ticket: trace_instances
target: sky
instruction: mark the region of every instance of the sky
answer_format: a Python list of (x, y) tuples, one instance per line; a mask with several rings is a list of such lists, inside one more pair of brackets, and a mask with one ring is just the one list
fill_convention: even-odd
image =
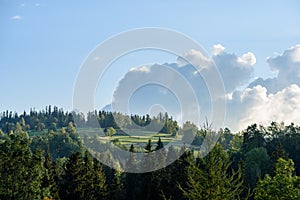
[[(279, 1), (181, 1), (98, 1), (79, 1), (75, 3), (70, 1), (36, 1), (0, 0), (0, 88), (1, 94), (0, 111), (9, 110), (22, 112), (31, 108), (42, 109), (49, 105), (55, 105), (71, 111), (74, 85), (82, 64), (92, 50), (99, 44), (116, 34), (129, 30), (146, 27), (156, 27), (174, 30), (189, 36), (200, 44), (214, 62), (219, 62), (228, 67), (222, 73), (226, 76), (232, 72), (232, 79), (239, 81), (238, 77), (244, 77), (240, 82), (225, 82), (226, 91), (230, 97), (228, 104), (228, 112), (247, 113), (243, 117), (227, 120), (226, 124), (237, 129), (251, 122), (264, 122), (270, 120), (281, 120), (287, 115), (277, 116), (282, 110), (256, 117), (255, 110), (284, 104), (291, 99), (284, 96), (294, 92), (298, 92), (298, 70), (293, 70), (300, 68), (297, 59), (290, 59), (299, 57), (300, 51), (295, 46), (300, 43), (300, 2), (295, 0)], [(100, 83), (95, 99), (99, 107), (110, 104), (116, 85), (126, 77), (126, 72), (134, 67), (156, 64), (169, 63), (177, 63), (177, 57), (163, 52), (143, 51), (117, 60)], [(236, 68), (230, 68), (226, 59), (230, 55), (237, 59), (247, 59), (242, 55), (247, 55), (251, 62), (247, 63), (248, 70), (234, 74)], [(213, 54), (217, 47), (224, 49), (219, 56)], [(289, 120), (300, 121), (296, 115)], [(277, 99), (281, 99), (281, 104), (273, 101)], [(242, 110), (247, 106), (247, 112)], [(143, 95), (136, 95), (143, 99)]]

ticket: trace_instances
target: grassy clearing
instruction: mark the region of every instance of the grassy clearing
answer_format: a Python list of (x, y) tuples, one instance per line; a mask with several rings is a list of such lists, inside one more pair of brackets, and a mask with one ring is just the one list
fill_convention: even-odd
[[(132, 143), (136, 146), (143, 146), (147, 143), (150, 138), (153, 144), (154, 144), (158, 141), (159, 137), (160, 137), (162, 141), (165, 145), (169, 143), (170, 142), (175, 145), (180, 143), (180, 137), (175, 137), (169, 134), (159, 133), (149, 131), (137, 130), (115, 130), (118, 132), (112, 136), (106, 136), (104, 133), (104, 129), (98, 128), (77, 128), (77, 132), (81, 137), (85, 136), (92, 137), (96, 137), (98, 141), (99, 142), (104, 143), (107, 141), (116, 142), (120, 145), (124, 145), (128, 148)], [(34, 136), (44, 134), (48, 132), (48, 130), (45, 130), (41, 131), (33, 131), (29, 132), (29, 136)]]

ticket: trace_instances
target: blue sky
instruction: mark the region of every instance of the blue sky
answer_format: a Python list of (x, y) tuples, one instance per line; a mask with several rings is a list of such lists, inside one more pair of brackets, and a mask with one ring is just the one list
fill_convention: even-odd
[[(277, 76), (270, 69), (266, 62), (267, 56), (275, 56), (292, 46), (300, 43), (300, 5), (299, 1), (181, 1), (105, 1), (54, 1), (22, 1), (0, 0), (0, 25), (1, 29), (0, 38), (0, 88), (1, 94), (0, 112), (7, 109), (20, 112), (32, 108), (41, 109), (50, 104), (62, 107), (69, 111), (72, 107), (72, 95), (74, 82), (81, 65), (90, 52), (100, 43), (111, 36), (130, 29), (146, 27), (158, 27), (172, 29), (188, 35), (202, 45), (209, 54), (214, 44), (221, 44), (226, 47), (226, 51), (239, 55), (249, 52), (254, 52), (256, 59), (253, 77), (267, 78)], [(119, 62), (120, 66), (132, 67), (138, 63), (168, 61), (174, 57), (163, 54), (158, 55), (147, 52), (135, 60), (124, 59)], [(117, 66), (110, 74), (114, 74), (112, 83), (107, 83), (109, 89), (121, 75)], [(99, 97), (102, 104), (108, 103), (110, 94), (106, 94), (103, 98)]]

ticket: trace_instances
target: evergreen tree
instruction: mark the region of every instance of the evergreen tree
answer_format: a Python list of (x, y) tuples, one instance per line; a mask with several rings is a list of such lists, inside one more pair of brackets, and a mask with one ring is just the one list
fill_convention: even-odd
[(180, 151), (181, 152), (177, 152), (171, 145), (168, 152), (167, 159), (172, 159), (173, 161), (173, 155), (177, 157), (177, 153), (182, 155), (172, 163), (166, 167), (166, 170), (169, 176), (167, 180), (168, 182), (167, 187), (162, 191), (164, 196), (169, 199), (185, 199), (185, 198), (180, 188), (180, 187), (185, 188), (187, 187), (188, 177), (188, 168), (190, 164), (190, 160), (193, 159), (190, 151), (186, 150), (183, 146)]
[(159, 137), (156, 148), (156, 150), (159, 150), (163, 148), (164, 147), (163, 142), (162, 142), (160, 137)]
[(254, 188), (256, 183), (259, 178), (263, 178), (268, 171), (270, 166), (269, 165), (270, 158), (268, 154), (267, 155), (267, 150), (263, 147), (259, 147), (261, 148), (254, 148), (252, 149), (244, 155), (245, 159), (245, 165), (246, 163), (244, 175), (247, 181), (247, 183), (250, 187), (252, 189)]
[(128, 160), (127, 160), (125, 168), (126, 168), (126, 171), (133, 172), (135, 172), (137, 170), (137, 166), (135, 153), (135, 149), (132, 143), (129, 150), (130, 154)]
[(133, 199), (131, 200), (137, 199), (137, 194), (139, 191), (139, 184), (137, 184), (138, 180), (139, 174), (135, 173), (137, 169), (137, 166), (135, 154), (135, 149), (133, 144), (132, 143), (129, 150), (130, 154), (128, 160), (126, 163), (126, 169), (127, 173), (124, 175), (126, 176), (125, 181), (126, 199)]
[(184, 196), (189, 199), (194, 199), (201, 200), (199, 199), (213, 200), (234, 199), (238, 199), (243, 190), (242, 172), (241, 169), (234, 171), (230, 169), (230, 163), (228, 154), (223, 150), (221, 145), (217, 144), (214, 148), (206, 157), (202, 158), (198, 158), (196, 163), (191, 162), (189, 167), (188, 174), (188, 179), (187, 188), (180, 187), (183, 192)]
[(113, 179), (111, 180), (111, 184), (108, 185), (108, 190), (109, 192), (108, 199), (113, 200), (120, 200), (125, 199), (125, 189), (123, 183), (124, 183), (123, 179), (124, 179), (123, 175), (120, 171), (113, 169), (111, 169), (113, 173)]
[(93, 182), (95, 186), (94, 188), (95, 194), (97, 200), (103, 199), (107, 199), (106, 198), (108, 194), (107, 187), (106, 178), (103, 172), (103, 168), (102, 166), (97, 159), (94, 159), (93, 162), (94, 170)]
[(0, 144), (0, 199), (43, 199), (41, 198), (51, 195), (47, 192), (49, 188), (43, 188), (41, 184), (43, 175), (45, 169), (43, 165), (43, 161), (42, 152), (37, 150), (33, 154), (29, 148), (30, 140), (28, 134), (24, 132), (16, 133), (6, 137)]
[(63, 199), (101, 199), (107, 196), (106, 189), (105, 176), (103, 175), (102, 168), (98, 163), (91, 159), (91, 158), (86, 151), (84, 158), (82, 155), (80, 152), (71, 155), (66, 165), (66, 171), (63, 177), (63, 185), (61, 186), (60, 195)]
[(296, 176), (293, 175), (294, 171), (294, 164), (292, 160), (291, 159), (287, 160), (280, 158), (276, 164), (275, 176), (273, 177), (266, 175), (264, 179), (259, 181), (254, 191), (255, 199), (260, 200), (293, 200), (300, 199), (300, 178)]
[(149, 139), (147, 145), (145, 147), (146, 152), (149, 153), (153, 150), (152, 149), (151, 139)]
[(47, 188), (49, 189), (50, 197), (51, 198), (55, 200), (61, 199), (60, 198), (58, 192), (58, 187), (57, 185), (58, 177), (56, 173), (56, 167), (54, 162), (52, 159), (52, 157), (49, 149), (47, 149), (45, 156), (44, 162), (45, 172), (42, 179), (42, 183), (41, 183), (43, 188)]

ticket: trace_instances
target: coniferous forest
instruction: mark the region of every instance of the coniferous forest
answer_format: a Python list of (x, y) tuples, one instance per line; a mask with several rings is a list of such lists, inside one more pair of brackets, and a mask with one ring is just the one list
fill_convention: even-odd
[[(49, 106), (39, 112), (32, 109), (29, 113), (15, 113), (8, 111), (1, 113), (0, 120), (0, 199), (6, 200), (23, 199), (130, 199), (243, 199), (256, 199), (260, 200), (275, 199), (300, 199), (300, 127), (292, 123), (286, 124), (279, 122), (273, 122), (267, 126), (251, 124), (242, 131), (234, 134), (227, 128), (215, 131), (206, 126), (199, 128), (190, 122), (186, 122), (181, 127), (170, 115), (162, 114), (156, 117), (133, 115), (129, 116), (105, 111), (92, 111), (85, 116), (74, 112), (66, 112), (56, 107)], [(145, 173), (128, 173), (123, 171), (124, 166), (120, 166), (120, 171), (104, 165), (87, 150), (77, 130), (96, 130), (94, 120), (96, 119), (110, 141), (119, 147), (131, 152), (132, 156), (126, 164), (135, 167), (134, 153), (141, 152), (147, 153), (164, 148), (165, 142), (163, 138), (163, 134), (173, 137), (182, 137), (191, 131), (194, 135), (194, 139), (190, 148), (171, 146), (164, 151), (165, 155), (163, 160), (150, 159), (150, 164), (154, 165), (159, 162), (166, 162), (174, 154), (180, 155), (176, 161), (162, 169)], [(124, 134), (114, 120), (114, 116), (120, 117), (128, 129), (137, 125), (144, 126), (152, 122), (157, 124), (163, 123), (160, 132), (161, 137), (137, 144), (122, 143), (116, 136)], [(213, 131), (220, 136), (217, 143), (207, 156), (202, 157), (197, 154), (197, 147), (201, 146), (205, 136)], [(106, 159), (111, 156), (109, 151), (102, 151), (99, 156)], [(95, 142), (91, 136), (90, 142)]]

